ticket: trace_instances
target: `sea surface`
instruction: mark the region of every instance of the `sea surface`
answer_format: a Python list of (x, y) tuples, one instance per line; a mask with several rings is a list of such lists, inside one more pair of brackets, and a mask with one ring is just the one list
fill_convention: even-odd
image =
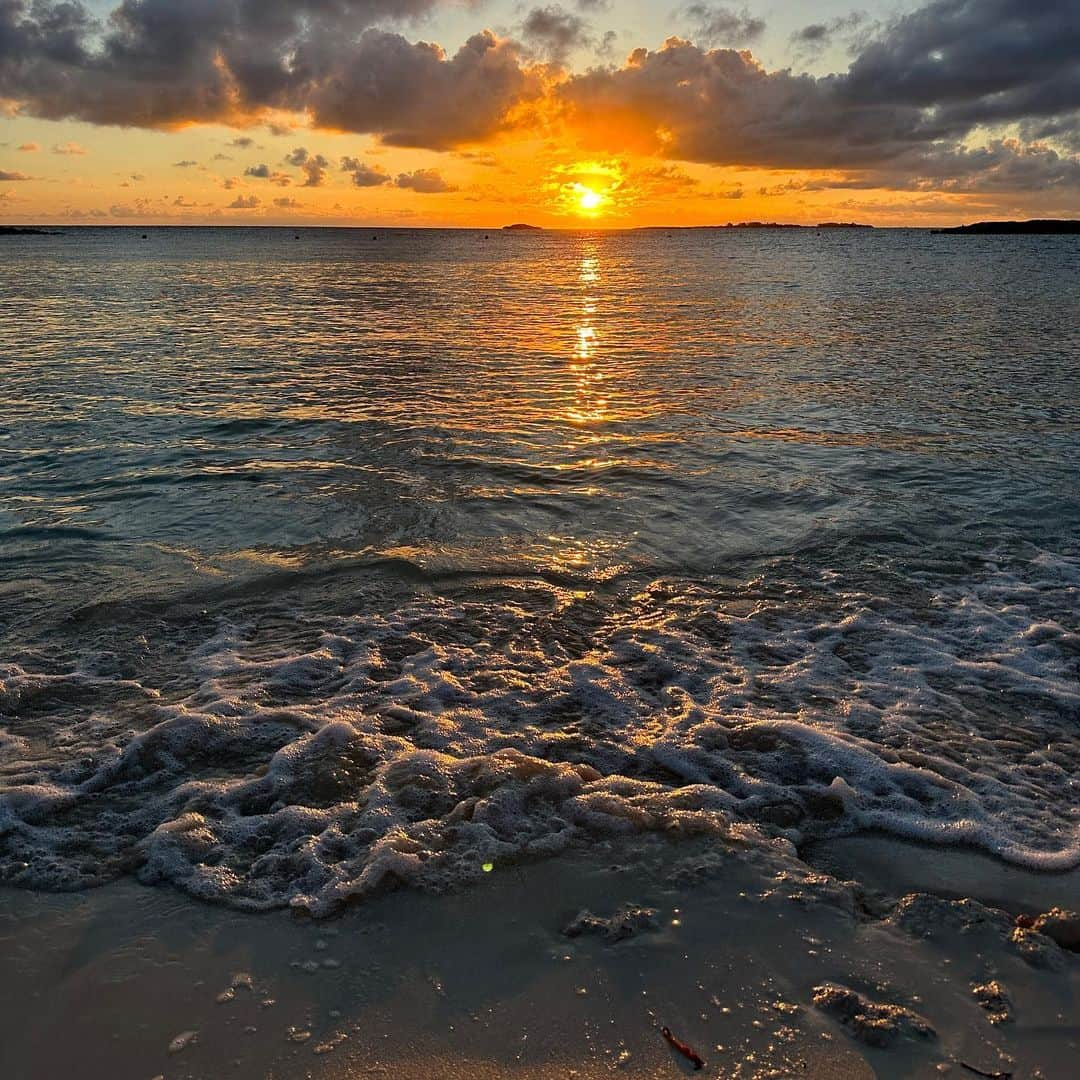
[(68, 229), (55, 236), (4, 237), (0, 265), (0, 883), (73, 891), (129, 875), (242, 908), (300, 907), (320, 916), (388, 885), (459, 886), (521, 859), (548, 858), (611, 835), (763, 837), (794, 844), (867, 829), (982, 849), (1017, 865), (1055, 871), (1080, 865), (1080, 244), (1075, 237), (936, 236), (919, 230), (580, 233), (207, 229)]

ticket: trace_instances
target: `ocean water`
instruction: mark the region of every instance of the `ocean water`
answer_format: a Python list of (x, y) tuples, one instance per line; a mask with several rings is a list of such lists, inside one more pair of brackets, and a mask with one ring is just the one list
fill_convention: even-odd
[(243, 908), (301, 907), (320, 915), (390, 884), (453, 887), (521, 858), (551, 857), (611, 834), (733, 835), (794, 843), (867, 829), (983, 849), (1016, 864), (1053, 871), (1080, 865), (1080, 247), (1072, 237), (951, 237), (916, 231), (549, 233), (204, 229), (92, 229), (3, 240), (0, 291), (0, 883), (77, 890), (128, 875)]

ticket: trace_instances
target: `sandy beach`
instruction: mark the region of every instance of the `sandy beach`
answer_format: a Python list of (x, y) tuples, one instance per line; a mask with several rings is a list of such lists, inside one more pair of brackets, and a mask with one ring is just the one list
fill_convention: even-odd
[[(11, 1077), (81, 1076), (89, 1080), (382, 1077), (665, 1077), (695, 1071), (659, 1034), (665, 1025), (706, 1060), (706, 1074), (725, 1077), (968, 1077), (962, 1062), (991, 1074), (1066, 1080), (1080, 1048), (1080, 960), (1038, 933), (1014, 943), (1012, 917), (969, 898), (956, 904), (922, 892), (898, 903), (894, 888), (919, 883), (932, 854), (950, 874), (948, 894), (993, 897), (998, 882), (989, 859), (960, 852), (936, 852), (882, 839), (848, 841), (875, 880), (861, 887), (812, 870), (778, 847), (720, 849), (698, 844), (599, 845), (594, 852), (555, 862), (498, 867), (477, 887), (439, 898), (401, 891), (367, 901), (339, 918), (319, 922), (282, 913), (254, 917), (200, 904), (169, 891), (124, 883), (72, 896), (6, 891), (0, 921), (0, 962), (5, 973), (0, 1029), (2, 1072)], [(1077, 875), (1023, 876), (1027, 892), (1016, 891), (1018, 872), (1005, 871), (1016, 908), (1049, 906), (1076, 894)], [(912, 1028), (902, 1010), (869, 1025), (859, 1011), (813, 1001), (829, 984), (853, 990), (866, 1003), (906, 1010), (922, 1019)], [(988, 1010), (972, 989), (1000, 983), (1005, 1001)], [(841, 843), (815, 857), (840, 865), (854, 854)], [(566, 933), (583, 909), (598, 917), (578, 935)]]

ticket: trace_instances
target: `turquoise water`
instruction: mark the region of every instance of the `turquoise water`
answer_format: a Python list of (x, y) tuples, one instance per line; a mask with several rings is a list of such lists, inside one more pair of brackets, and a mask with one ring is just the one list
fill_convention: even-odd
[(76, 889), (129, 873), (244, 907), (296, 904), (321, 912), (394, 879), (437, 887), (478, 877), (485, 862), (557, 853), (608, 832), (751, 829), (794, 842), (867, 828), (979, 846), (1014, 862), (1051, 869), (1080, 864), (1080, 247), (1073, 237), (954, 237), (911, 231), (553, 233), (204, 229), (75, 229), (53, 237), (5, 238), (0, 276), (0, 881)]

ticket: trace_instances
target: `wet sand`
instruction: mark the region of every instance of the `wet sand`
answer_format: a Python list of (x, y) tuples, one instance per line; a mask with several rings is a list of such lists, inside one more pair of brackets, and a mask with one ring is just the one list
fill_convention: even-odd
[[(706, 1059), (709, 1076), (837, 1078), (971, 1076), (958, 1062), (1019, 1077), (1069, 1078), (1080, 1047), (1080, 959), (1043, 939), (1025, 954), (1008, 941), (1010, 918), (929, 900), (924, 916), (899, 918), (881, 888), (858, 889), (812, 871), (782, 849), (718, 849), (715, 844), (639, 844), (633, 851), (614, 845), (558, 861), (496, 868), (480, 886), (448, 897), (400, 891), (366, 902), (337, 920), (318, 922), (284, 913), (250, 916), (200, 904), (171, 891), (124, 883), (81, 894), (0, 893), (0, 1076), (129, 1080), (205, 1078), (470, 1077), (674, 1077), (693, 1071), (659, 1036), (665, 1024)], [(885, 1047), (868, 1045), (843, 1018), (813, 1005), (815, 986), (840, 983), (874, 1002), (908, 1008), (931, 1024), (936, 1036), (898, 1035)], [(832, 857), (837, 867), (858, 848), (864, 864), (950, 865), (956, 883), (966, 854), (865, 839)], [(605, 919), (624, 903), (655, 909), (652, 924), (615, 942), (602, 933), (568, 937), (562, 932), (584, 908)], [(1011, 1003), (1009, 1021), (993, 1026), (971, 989), (992, 979), (1004, 985)], [(1024, 876), (1031, 886), (1074, 894), (1075, 878)]]

